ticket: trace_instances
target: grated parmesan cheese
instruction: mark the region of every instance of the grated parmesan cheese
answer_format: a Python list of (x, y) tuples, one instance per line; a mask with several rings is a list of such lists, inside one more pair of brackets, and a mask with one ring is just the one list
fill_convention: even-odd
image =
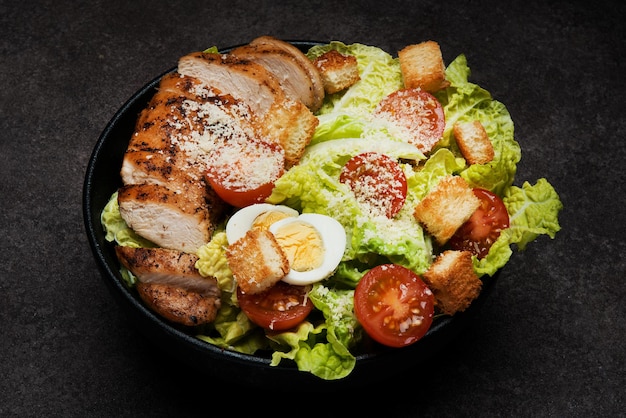
[(439, 107), (436, 97), (417, 96), (415, 88), (396, 91), (381, 101), (373, 113), (374, 118), (387, 126), (391, 133), (404, 141), (415, 145), (422, 153), (427, 153), (438, 143), (441, 138), (437, 123), (439, 115), (432, 109)]
[(256, 189), (279, 178), (284, 170), (284, 153), (282, 148), (275, 147), (266, 142), (247, 138), (237, 138), (222, 140), (218, 146), (214, 147), (212, 151), (206, 155), (206, 163), (211, 173), (216, 176), (222, 186), (230, 190), (244, 191)]

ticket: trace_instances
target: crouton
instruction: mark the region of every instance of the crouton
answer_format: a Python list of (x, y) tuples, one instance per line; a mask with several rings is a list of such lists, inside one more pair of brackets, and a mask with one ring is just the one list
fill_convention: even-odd
[(251, 229), (241, 238), (229, 246), (226, 251), (226, 256), (228, 264), (239, 287), (243, 293), (254, 294), (259, 293), (271, 287), (279, 281), (288, 273), (290, 268), (288, 259), (276, 240), (273, 234), (267, 230)]
[(445, 68), (439, 44), (433, 41), (427, 41), (420, 43), (407, 46), (398, 52), (398, 56), (399, 60), (404, 84), (406, 88), (420, 88), (428, 92), (434, 92), (449, 86), (449, 82), (445, 78)]
[(468, 220), (480, 204), (479, 199), (474, 195), (470, 186), (462, 177), (449, 175), (441, 179), (417, 205), (414, 210), (414, 216), (436, 240), (441, 246), (447, 242), (461, 225)]
[(327, 94), (331, 94), (346, 89), (355, 83), (360, 79), (356, 57), (349, 55), (345, 55), (335, 50), (330, 50), (315, 59), (313, 63), (318, 70), (323, 82), (324, 89)]
[(445, 314), (452, 315), (457, 312), (463, 311), (469, 307), (473, 300), (477, 298), (481, 291), (482, 283), (473, 269), (471, 253), (468, 251), (458, 251), (448, 250), (439, 255), (434, 262), (422, 276), (425, 282), (434, 294), (436, 308)]
[(285, 165), (287, 169), (297, 164), (302, 156), (306, 147), (310, 142), (320, 120), (301, 102), (291, 100), (272, 106), (272, 116), (265, 121), (263, 129), (263, 133), (265, 137), (275, 142), (283, 148), (285, 157)]
[(494, 148), (481, 122), (477, 120), (467, 122), (456, 122), (453, 127), (453, 133), (458, 146), (464, 158), (471, 164), (485, 164), (493, 160), (494, 156)]

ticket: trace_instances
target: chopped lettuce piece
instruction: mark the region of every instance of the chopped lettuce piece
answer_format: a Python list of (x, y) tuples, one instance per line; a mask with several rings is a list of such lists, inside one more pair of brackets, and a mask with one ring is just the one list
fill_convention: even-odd
[(357, 360), (351, 353), (349, 348), (361, 339), (361, 329), (353, 312), (353, 290), (331, 290), (321, 284), (316, 283), (309, 295), (316, 308), (322, 312), (326, 321), (315, 328), (308, 320), (299, 325), (295, 332), (285, 332), (269, 337), (275, 342), (281, 345), (290, 347), (289, 351), (275, 351), (272, 358), (272, 364), (277, 365), (283, 357), (294, 360), (301, 371), (307, 371), (325, 380), (331, 380), (340, 379), (346, 376), (353, 370)]
[(195, 266), (203, 277), (216, 277), (220, 290), (224, 292), (234, 293), (236, 284), (226, 258), (225, 254), (228, 243), (225, 231), (220, 231), (214, 233), (210, 242), (200, 247), (196, 252), (198, 259)]
[(474, 257), (474, 268), (479, 275), (487, 274), (492, 275), (506, 264), (512, 254), (511, 246), (515, 244), (520, 251), (524, 250), (529, 243), (541, 235), (547, 235), (552, 239), (560, 229), (558, 215), (563, 206), (561, 201), (555, 189), (546, 179), (542, 178), (535, 185), (525, 182), (521, 187), (513, 186), (507, 189), (503, 201), (510, 216), (510, 227), (503, 231), (491, 248), (487, 256), (480, 260)]
[(310, 144), (332, 139), (351, 137), (359, 137), (364, 127), (364, 122), (382, 99), (389, 94), (403, 87), (402, 78), (398, 59), (393, 57), (382, 49), (357, 43), (349, 45), (335, 41), (328, 44), (315, 46), (308, 51), (307, 56), (312, 60), (330, 50), (336, 50), (345, 55), (351, 55), (356, 56), (360, 80), (348, 89), (326, 96), (322, 106), (317, 112), (320, 122)]
[(213, 326), (218, 335), (213, 335), (213, 333), (203, 333), (196, 336), (198, 338), (222, 348), (231, 350), (247, 354), (253, 354), (260, 350), (265, 350), (269, 348), (269, 342), (263, 330), (251, 322), (243, 312), (233, 305), (226, 304), (221, 307), (215, 320)]
[(446, 125), (443, 138), (437, 146), (445, 146), (455, 149), (456, 145), (453, 140), (452, 129), (456, 122), (466, 122), (478, 119), (484, 127), (494, 147), (494, 160), (484, 165), (477, 164), (471, 165), (459, 174), (473, 187), (478, 187), (490, 190), (502, 197), (503, 193), (513, 182), (516, 172), (517, 164), (521, 157), (521, 151), (519, 145), (514, 138), (514, 125), (509, 113), (505, 106), (492, 98), (489, 92), (479, 86), (468, 81), (470, 70), (464, 55), (460, 55), (446, 68), (446, 77), (451, 83), (450, 87), (440, 91), (436, 95), (444, 107), (444, 112), (446, 119)]
[(561, 228), (558, 219), (558, 215), (563, 205), (555, 189), (545, 178), (540, 178), (534, 186), (527, 182), (520, 187), (513, 186), (507, 190), (503, 200), (510, 215), (510, 229), (512, 234), (510, 241), (516, 244), (520, 250), (524, 250), (528, 244), (540, 235), (548, 235), (552, 240)]

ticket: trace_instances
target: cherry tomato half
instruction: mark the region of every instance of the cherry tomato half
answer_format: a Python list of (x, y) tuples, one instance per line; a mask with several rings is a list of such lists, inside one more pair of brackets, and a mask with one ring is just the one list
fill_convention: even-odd
[(343, 166), (339, 181), (350, 186), (358, 202), (365, 207), (374, 215), (383, 215), (392, 219), (401, 209), (405, 202), (407, 191), (407, 182), (405, 174), (396, 160), (391, 158), (386, 155), (373, 152), (366, 152), (353, 157)]
[(405, 130), (408, 136), (407, 140), (416, 146), (423, 153), (428, 153), (437, 143), (442, 138), (445, 127), (445, 117), (442, 105), (433, 95), (418, 88), (397, 90), (381, 100), (374, 112), (375, 117), (385, 120)]
[(498, 238), (502, 230), (509, 227), (509, 216), (506, 207), (500, 198), (495, 194), (488, 190), (474, 187), (473, 192), (480, 200), (480, 206), (473, 214), (455, 233), (448, 242), (449, 247), (456, 250), (468, 250), (479, 258), (485, 257), (488, 253), (492, 245)]
[(392, 347), (403, 347), (414, 343), (423, 337), (431, 326), (434, 309), (434, 296), (432, 292), (417, 274), (407, 268), (393, 264), (385, 264), (373, 268), (361, 278), (355, 290), (354, 299), (354, 306), (356, 317), (368, 335), (381, 344)]
[(292, 285), (279, 281), (275, 285), (263, 292), (255, 294), (243, 294), (238, 287), (237, 294), (237, 298), (240, 308), (252, 322), (266, 329), (274, 331), (283, 331), (294, 327), (304, 320), (313, 309), (313, 303), (309, 300), (308, 295), (309, 287)]
[(210, 153), (208, 166), (205, 176), (208, 183), (223, 200), (236, 207), (243, 207), (262, 202), (272, 193), (275, 181), (284, 173), (284, 152), (280, 146), (265, 141), (248, 139), (233, 139), (220, 142)]

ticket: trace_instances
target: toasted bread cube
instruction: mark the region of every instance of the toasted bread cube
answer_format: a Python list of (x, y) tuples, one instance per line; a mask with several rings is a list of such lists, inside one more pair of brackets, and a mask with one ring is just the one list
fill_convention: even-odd
[(494, 156), (494, 149), (492, 144), (484, 127), (480, 121), (476, 120), (468, 122), (456, 122), (453, 127), (453, 133), (458, 146), (464, 158), (471, 164), (485, 164), (493, 160)]
[(304, 152), (306, 147), (310, 142), (320, 120), (301, 102), (292, 100), (278, 104), (272, 105), (272, 117), (267, 120), (263, 128), (264, 135), (269, 138), (282, 147), (284, 151), (286, 168), (290, 168), (298, 163)]
[(288, 259), (276, 240), (273, 234), (267, 230), (251, 229), (241, 238), (229, 246), (226, 251), (226, 255), (229, 266), (238, 285), (243, 293), (257, 294), (271, 287), (283, 278), (288, 272), (290, 268)]
[(473, 269), (471, 253), (468, 251), (458, 251), (448, 250), (439, 255), (434, 262), (422, 276), (425, 282), (434, 294), (435, 300), (435, 305), (442, 313), (450, 315), (466, 310), (480, 293), (482, 288), (482, 282)]
[(315, 59), (313, 63), (318, 70), (323, 82), (325, 93), (332, 94), (350, 87), (360, 79), (356, 57), (349, 55), (345, 55), (335, 50), (330, 50)]
[(407, 46), (398, 52), (398, 56), (399, 60), (404, 84), (406, 88), (420, 88), (428, 92), (434, 92), (449, 86), (449, 82), (445, 78), (445, 66), (443, 60), (441, 51), (438, 43), (434, 41), (427, 41), (420, 43)]
[(427, 232), (434, 236), (437, 242), (441, 245), (445, 244), (462, 224), (467, 221), (481, 203), (468, 184), (462, 177), (449, 175), (441, 179), (417, 205), (414, 210), (414, 217), (426, 228)]

